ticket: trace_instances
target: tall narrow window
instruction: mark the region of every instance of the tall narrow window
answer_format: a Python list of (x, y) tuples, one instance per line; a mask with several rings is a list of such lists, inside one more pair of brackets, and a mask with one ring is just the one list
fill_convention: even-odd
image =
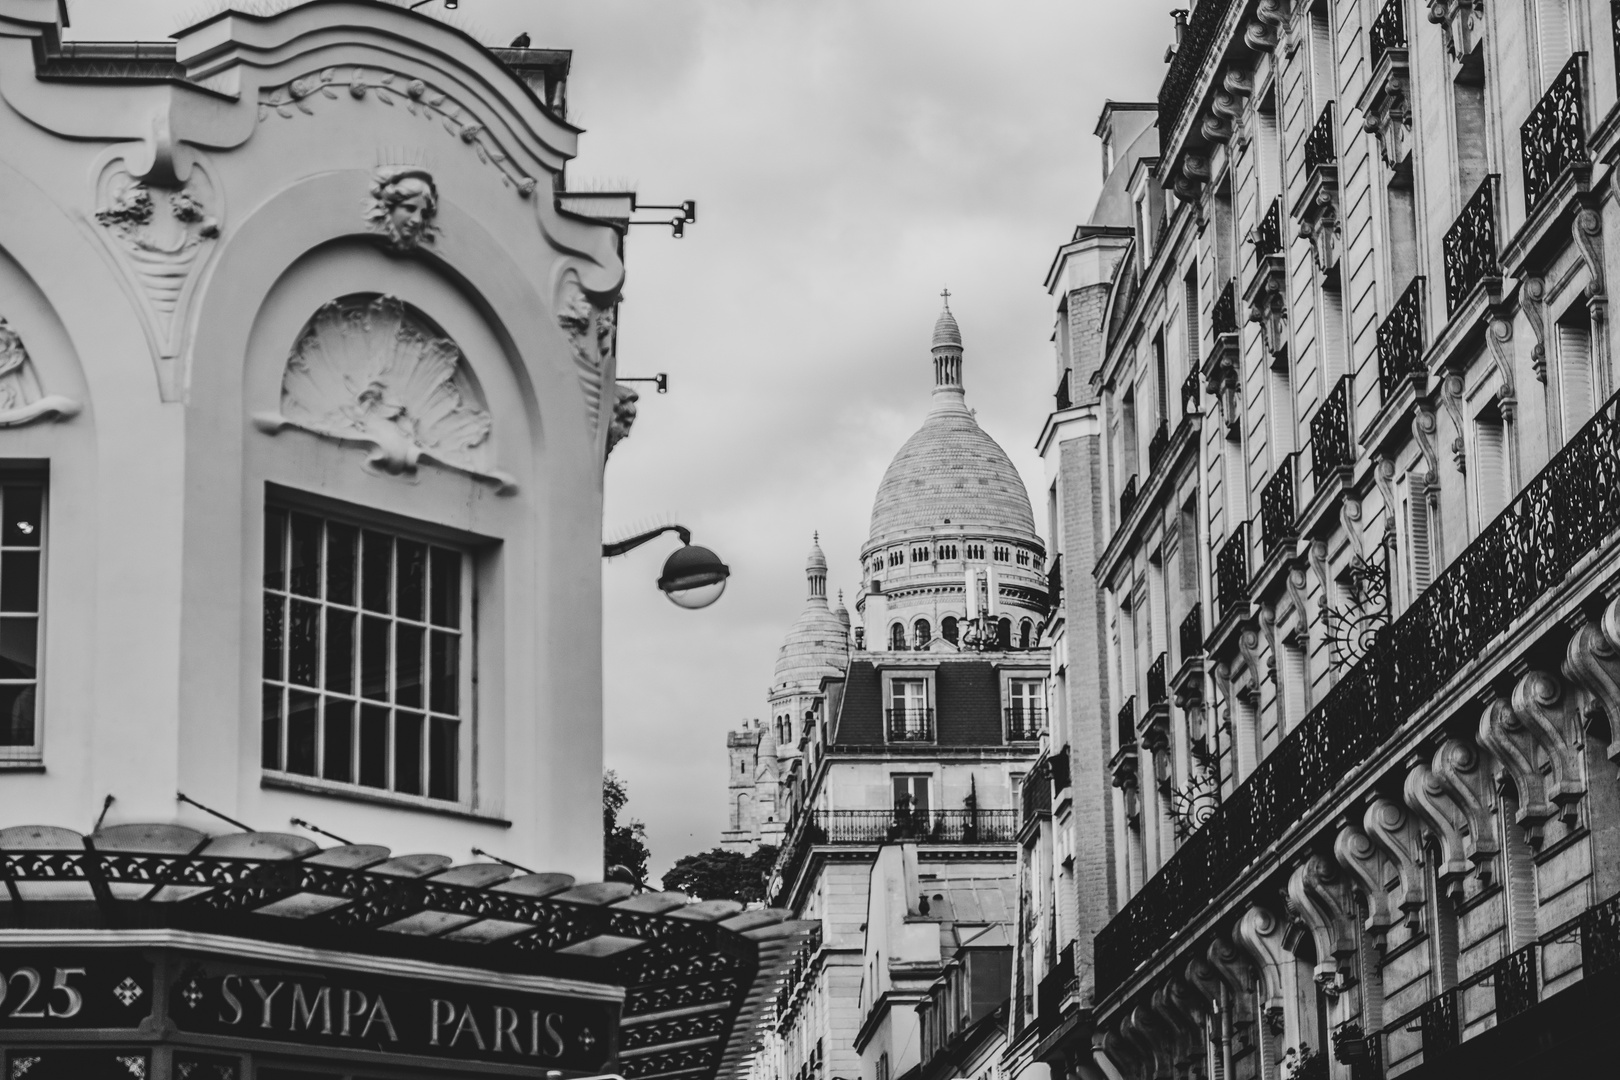
[(451, 801), (459, 799), (464, 672), (468, 561), (461, 552), (393, 533), (271, 506), (265, 516), (262, 765), (268, 771)]
[(37, 702), (39, 653), (41, 640), (42, 555), (45, 542), (45, 484), (38, 478), (8, 478), (0, 483), (0, 763), (32, 762), (40, 759), (41, 747)]
[(900, 623), (896, 623), (891, 627), (890, 638), (890, 647), (892, 651), (906, 651), (906, 638), (904, 625)]
[(1334, 100), (1334, 65), (1335, 61), (1332, 42), (1332, 15), (1326, 0), (1313, 5), (1309, 13), (1309, 46), (1311, 106), (1313, 114), (1319, 114), (1329, 101)]
[(1198, 372), (1201, 367), (1201, 327), (1199, 306), (1198, 269), (1196, 263), (1189, 267), (1183, 281), (1183, 308), (1186, 336), (1185, 341), (1186, 369), (1187, 373)]
[(898, 811), (905, 811), (925, 813), (930, 809), (929, 788), (930, 777), (926, 774), (900, 774), (891, 777), (894, 808)]
[(1537, 58), (1539, 62), (1539, 85), (1543, 90), (1550, 84), (1570, 58), (1572, 51), (1572, 32), (1569, 5), (1569, 0), (1533, 0), (1534, 5)]
[(919, 650), (926, 650), (932, 639), (932, 635), (929, 621), (925, 619), (917, 619), (914, 624), (913, 630), (914, 636), (914, 647)]
[(1280, 694), (1282, 706), (1280, 720), (1281, 731), (1284, 735), (1302, 722), (1309, 708), (1309, 679), (1306, 648), (1302, 624), (1284, 638), (1281, 643), (1281, 684)]
[(953, 616), (946, 616), (941, 621), (941, 636), (953, 645), (959, 644), (959, 637), (958, 620)]
[(1493, 403), (1487, 411), (1481, 413), (1475, 420), (1476, 495), (1480, 527), (1484, 527), (1506, 507), (1509, 498), (1505, 425), (1499, 410)]
[(932, 735), (932, 716), (928, 704), (926, 680), (920, 679), (894, 679), (890, 685), (890, 702), (889, 717), (891, 738), (904, 741), (929, 739)]
[(1041, 728), (1044, 710), (1044, 683), (1038, 679), (1015, 679), (1009, 680), (1009, 727), (1012, 737), (1033, 737)]
[(1593, 415), (1595, 404), (1590, 323), (1584, 318), (1558, 323), (1556, 331), (1557, 373), (1562, 437), (1567, 443)]
[(1259, 182), (1259, 198), (1256, 202), (1254, 211), (1256, 223), (1267, 210), (1281, 190), (1282, 170), (1275, 88), (1271, 88), (1257, 99), (1256, 112), (1255, 168)]
[(1462, 63), (1453, 85), (1459, 197), (1463, 202), (1469, 198), (1489, 173), (1487, 113), (1484, 64), (1480, 49), (1476, 48)]
[(1430, 511), (1424, 485), (1409, 474), (1408, 489), (1403, 498), (1403, 517), (1406, 527), (1404, 568), (1406, 572), (1408, 604), (1416, 599), (1432, 582), (1435, 562), (1430, 524)]
[(1155, 424), (1167, 422), (1169, 417), (1168, 402), (1168, 375), (1164, 333), (1162, 328), (1154, 334), (1152, 342), (1154, 388), (1156, 408)]
[(1223, 445), (1222, 455), (1224, 467), (1223, 498), (1226, 515), (1225, 527), (1222, 532), (1228, 534), (1247, 518), (1247, 472), (1243, 458), (1243, 448), (1240, 440), (1227, 440)]

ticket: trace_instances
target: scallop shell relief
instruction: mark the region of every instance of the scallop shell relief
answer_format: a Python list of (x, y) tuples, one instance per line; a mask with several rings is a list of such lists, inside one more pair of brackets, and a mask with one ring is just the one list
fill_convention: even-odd
[(390, 473), (412, 472), (423, 458), (483, 476), (506, 480), (488, 461), (491, 421), (466, 370), (459, 347), (395, 297), (338, 300), (322, 306), (306, 326), (287, 361), (282, 384), (281, 414), (271, 426), (288, 424), (328, 436), (372, 444), (370, 463)]

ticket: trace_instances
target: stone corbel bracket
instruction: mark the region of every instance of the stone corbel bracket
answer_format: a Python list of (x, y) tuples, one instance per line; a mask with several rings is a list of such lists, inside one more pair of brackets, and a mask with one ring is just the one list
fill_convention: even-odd
[(1610, 760), (1620, 762), (1620, 597), (1607, 604), (1599, 622), (1583, 621), (1578, 625), (1568, 645), (1562, 670), (1566, 677), (1579, 686), (1586, 696), (1584, 715), (1590, 730), (1601, 721), (1610, 741), (1607, 751)]
[(1316, 951), (1315, 980), (1325, 994), (1335, 998), (1347, 987), (1356, 948), (1353, 913), (1354, 906), (1343, 878), (1334, 862), (1314, 853), (1294, 870), (1286, 883), (1287, 906), (1291, 915), (1302, 923), (1310, 934)]
[(1280, 1011), (1286, 1021), (1291, 1018), (1286, 1003), (1289, 996), (1283, 974), (1286, 966), (1294, 961), (1284, 944), (1286, 926), (1272, 911), (1260, 905), (1252, 904), (1238, 919), (1235, 929), (1236, 942), (1250, 957), (1257, 975), (1258, 995), (1262, 1013), (1270, 1016), (1274, 1010)]
[(1383, 950), (1388, 929), (1395, 924), (1396, 919), (1390, 908), (1388, 896), (1386, 862), (1379, 850), (1365, 832), (1354, 824), (1345, 823), (1335, 837), (1334, 850), (1336, 859), (1358, 884), (1366, 900), (1368, 915), (1364, 925), (1368, 933), (1372, 935), (1377, 949)]
[(1428, 763), (1418, 760), (1410, 764), (1403, 787), (1403, 798), (1423, 827), (1438, 844), (1440, 863), (1437, 869), (1440, 885), (1455, 898), (1462, 898), (1465, 880), (1471, 865), (1466, 854), (1464, 834), (1467, 826), (1466, 817), (1441, 784)]
[(1469, 861), (1476, 867), (1480, 881), (1488, 885), (1493, 877), (1493, 861), (1500, 848), (1497, 836), (1494, 793), (1485, 761), (1474, 743), (1470, 739), (1453, 737), (1447, 739), (1436, 751), (1432, 765), (1434, 776), (1464, 815), (1466, 831), (1464, 850)]
[(1420, 925), (1425, 903), (1425, 880), (1422, 845), (1417, 822), (1404, 805), (1380, 795), (1370, 803), (1363, 817), (1362, 825), (1368, 838), (1393, 865), (1397, 872), (1400, 890), (1399, 906), (1404, 914), (1406, 925), (1415, 931)]
[(1213, 971), (1230, 990), (1234, 1024), (1239, 1026), (1253, 1023), (1255, 1016), (1251, 1003), (1251, 992), (1255, 984), (1255, 975), (1245, 954), (1228, 938), (1221, 934), (1215, 934), (1204, 953)]

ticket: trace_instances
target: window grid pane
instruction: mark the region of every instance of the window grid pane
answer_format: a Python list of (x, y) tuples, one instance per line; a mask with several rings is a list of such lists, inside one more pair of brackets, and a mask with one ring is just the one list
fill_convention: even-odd
[(0, 760), (32, 760), (37, 757), (38, 739), (36, 704), (40, 642), (40, 605), (45, 493), (42, 483), (21, 481), (0, 484)]
[[(262, 766), (269, 770), (450, 801), (459, 799), (462, 593), (462, 553), (306, 514), (267, 509), (265, 532)], [(6, 625), (0, 619), (0, 653), (4, 649)]]

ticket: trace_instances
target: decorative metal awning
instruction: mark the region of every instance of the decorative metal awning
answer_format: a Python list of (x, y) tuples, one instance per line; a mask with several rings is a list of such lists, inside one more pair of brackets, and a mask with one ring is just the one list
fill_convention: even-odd
[(760, 1023), (801, 938), (818, 924), (793, 921), (780, 909), (745, 910), (733, 901), (694, 902), (682, 893), (637, 893), (630, 884), (578, 883), (566, 874), (523, 874), (499, 862), (454, 865), (447, 855), (394, 855), (384, 846), (351, 844), (323, 849), (304, 837), (267, 831), (212, 835), (172, 824), (110, 826), (88, 836), (52, 825), (0, 828), (0, 871), (10, 903), (0, 902), (0, 930), (39, 927), (115, 930), (168, 929), (524, 975), (540, 975), (624, 989), (616, 1070), (631, 1080), (731, 1078), (746, 1067)]

